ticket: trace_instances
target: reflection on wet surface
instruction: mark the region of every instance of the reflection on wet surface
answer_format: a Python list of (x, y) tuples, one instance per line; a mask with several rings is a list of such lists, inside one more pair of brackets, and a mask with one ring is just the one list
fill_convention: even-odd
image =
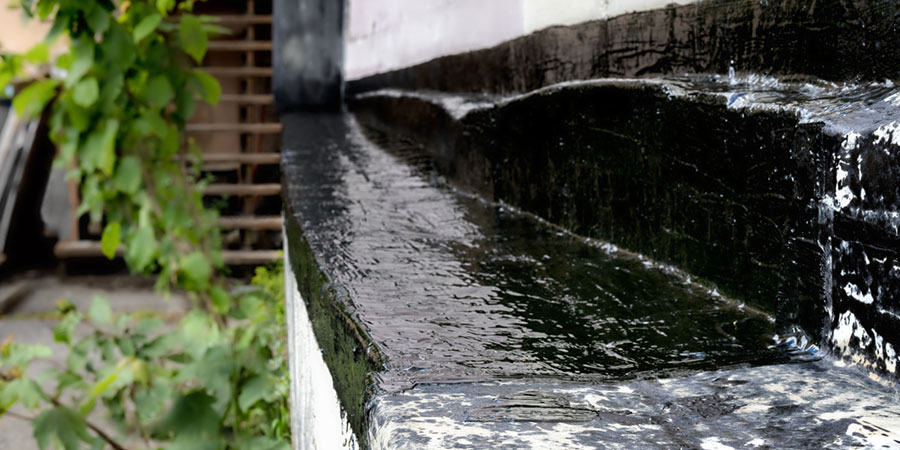
[[(365, 139), (352, 117), (318, 116), (287, 127), (285, 132), (330, 134), (333, 143), (323, 150), (315, 145), (285, 151), (285, 169), (293, 207), (307, 239), (335, 287), (354, 301), (354, 313), (387, 358), (388, 375), (420, 381), (449, 381), (491, 377), (550, 376), (579, 379), (655, 376), (672, 371), (710, 369), (742, 364), (760, 364), (788, 360), (786, 354), (773, 346), (774, 325), (768, 316), (743, 311), (685, 280), (631, 257), (609, 251), (553, 229), (515, 211), (455, 193), (427, 170), (417, 169)], [(287, 135), (286, 142), (302, 142)]]
[(766, 363), (781, 358), (781, 354), (769, 348), (773, 343), (774, 325), (767, 316), (741, 311), (698, 287), (633, 258), (625, 257), (553, 230), (507, 208), (487, 207), (474, 201), (462, 202), (465, 211), (476, 211), (484, 220), (479, 227), (482, 237), (473, 248), (462, 248), (456, 252), (468, 273), (481, 284), (496, 287), (490, 300), (510, 308), (513, 316), (532, 333), (507, 346), (527, 353), (551, 368), (570, 373), (597, 373), (616, 377), (676, 369), (713, 368), (742, 363)]

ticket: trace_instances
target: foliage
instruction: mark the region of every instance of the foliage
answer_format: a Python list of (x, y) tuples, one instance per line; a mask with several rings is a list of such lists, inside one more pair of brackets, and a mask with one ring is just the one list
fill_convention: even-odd
[(211, 75), (191, 67), (192, 62), (200, 62), (205, 55), (208, 34), (218, 30), (190, 12), (193, 1), (178, 2), (179, 15), (174, 0), (116, 2), (83, 0), (21, 0), (25, 12), (44, 20), (53, 17), (53, 25), (46, 40), (24, 55), (8, 57), (2, 74), (12, 74), (25, 63), (48, 63), (50, 46), (63, 34), (70, 40), (71, 52), (58, 56), (53, 65), (66, 71), (65, 77), (40, 79), (24, 88), (12, 102), (17, 113), (26, 117), (39, 115), (51, 100), (50, 131), (52, 139), (60, 150), (57, 162), (69, 170), (68, 175), (81, 185), (81, 214), (88, 213), (94, 223), (106, 222), (101, 241), (104, 253), (111, 258), (123, 243), (130, 268), (138, 272), (161, 271), (161, 288), (175, 282), (197, 293), (200, 299), (208, 296), (212, 268), (222, 268), (221, 247), (215, 211), (204, 208), (195, 160), (199, 155), (193, 143), (184, 139), (183, 129), (198, 100), (216, 104), (220, 95), (219, 85)]
[[(33, 419), (36, 440), (42, 449), (57, 444), (66, 449), (124, 447), (90, 419), (100, 403), (123, 434), (149, 448), (246, 448), (279, 449), (288, 447), (287, 374), (285, 361), (281, 269), (258, 269), (251, 286), (229, 286), (224, 278), (216, 211), (203, 206), (198, 150), (182, 133), (197, 100), (216, 103), (221, 92), (217, 80), (192, 66), (204, 58), (209, 37), (223, 31), (208, 19), (191, 14), (194, 0), (18, 0), (25, 14), (54, 23), (45, 41), (22, 55), (5, 55), (0, 66), (0, 85), (5, 86), (30, 65), (51, 64), (65, 73), (35, 81), (17, 93), (12, 106), (21, 117), (35, 117), (49, 107), (50, 137), (59, 149), (57, 161), (79, 185), (82, 204), (77, 214), (88, 214), (92, 222), (102, 224), (101, 249), (110, 259), (120, 251), (133, 272), (158, 274), (158, 287), (164, 291), (174, 284), (188, 291), (196, 307), (174, 327), (154, 316), (114, 313), (105, 299), (97, 298), (86, 313), (66, 304), (61, 305), (62, 319), (54, 332), (55, 339), (68, 347), (66, 364), (33, 378), (28, 365), (51, 355), (47, 347), (22, 345), (8, 340), (0, 347), (0, 416), (14, 404), (41, 411)], [(72, 50), (50, 61), (52, 44), (64, 36)], [(93, 329), (88, 336), (79, 336), (75, 329)]]
[[(107, 443), (118, 449), (124, 446), (87, 421), (100, 403), (119, 430), (148, 448), (180, 449), (185, 448), (240, 448), (289, 449), (288, 396), (289, 384), (284, 345), (283, 304), (280, 300), (283, 272), (279, 265), (271, 269), (259, 268), (251, 286), (234, 288), (232, 295), (239, 300), (228, 305), (226, 313), (234, 326), (221, 327), (212, 315), (196, 310), (183, 317), (174, 328), (158, 317), (145, 314), (114, 314), (106, 298), (96, 297), (85, 315), (66, 302), (59, 307), (64, 316), (54, 331), (55, 340), (68, 346), (65, 367), (54, 367), (33, 378), (23, 377), (31, 362), (51, 357), (50, 349), (37, 345), (23, 345), (7, 340), (0, 348), (0, 411), (18, 402), (29, 408), (44, 408), (34, 420), (36, 440), (43, 449), (55, 440), (67, 450), (89, 445), (96, 449)], [(78, 337), (74, 331), (80, 323), (93, 331)]]

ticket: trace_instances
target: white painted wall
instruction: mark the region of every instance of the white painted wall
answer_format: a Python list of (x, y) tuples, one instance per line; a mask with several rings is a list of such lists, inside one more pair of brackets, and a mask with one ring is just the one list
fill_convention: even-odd
[(294, 450), (353, 450), (359, 448), (355, 437), (347, 422), (335, 390), (331, 374), (323, 358), (308, 316), (305, 303), (299, 292), (295, 276), (289, 261), (287, 247), (284, 251), (286, 311), (288, 344), (289, 368), (291, 381), (290, 390), (290, 397), (292, 444)]
[(417, 64), (442, 56), (489, 47), (552, 25), (567, 25), (611, 17), (630, 12), (659, 8), (672, 3), (685, 4), (696, 0), (349, 0), (345, 62), (346, 78), (350, 80)]
[(52, 23), (48, 22), (40, 22), (36, 20), (27, 20), (20, 9), (13, 9), (7, 8), (8, 1), (1, 4), (0, 9), (0, 53), (23, 53), (42, 40), (51, 27)]

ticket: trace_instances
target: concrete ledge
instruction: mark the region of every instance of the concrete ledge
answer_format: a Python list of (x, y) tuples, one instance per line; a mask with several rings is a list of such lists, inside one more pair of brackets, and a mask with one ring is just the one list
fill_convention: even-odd
[[(286, 232), (291, 266), (344, 413), (362, 448), (544, 448), (548, 446), (695, 447), (721, 445), (813, 448), (848, 445), (870, 447), (900, 439), (886, 423), (897, 418), (893, 389), (823, 357), (796, 327), (807, 326), (825, 342), (846, 338), (833, 346), (862, 362), (891, 373), (892, 317), (853, 298), (835, 261), (840, 217), (851, 217), (856, 198), (833, 195), (856, 177), (841, 161), (855, 161), (857, 148), (841, 138), (854, 128), (862, 136), (875, 136), (889, 112), (870, 122), (874, 101), (829, 119), (827, 104), (807, 114), (769, 99), (773, 90), (753, 91), (745, 80), (602, 80), (559, 86), (512, 98), (393, 91), (367, 94), (353, 103), (356, 114), (287, 114), (283, 158), (286, 199)], [(723, 289), (716, 291), (690, 273), (699, 270)], [(871, 304), (890, 309), (893, 299), (883, 294)], [(894, 229), (879, 227), (870, 236), (891, 238)], [(795, 423), (790, 432), (757, 425)], [(859, 305), (884, 322), (868, 322)], [(877, 254), (893, 265), (896, 253)], [(879, 203), (891, 218), (892, 203)], [(678, 208), (655, 203), (660, 196)], [(754, 298), (757, 308), (739, 302)]]
[(801, 328), (820, 342), (861, 363), (895, 375), (900, 322), (898, 230), (900, 205), (896, 132), (898, 118), (892, 85), (829, 86), (783, 82), (775, 79), (695, 77), (663, 80), (602, 80), (560, 84), (522, 96), (504, 97), (386, 90), (360, 95), (351, 104), (376, 141), (408, 142), (435, 160), (433, 165), (459, 188), (514, 205), (579, 234), (605, 240), (674, 265), (715, 284), (727, 294), (775, 314), (782, 334)]
[(562, 383), (495, 382), (460, 385), (423, 385), (402, 393), (380, 396), (375, 400), (372, 448), (413, 450), (462, 448), (569, 449), (660, 449), (683, 448), (722, 449), (773, 448), (808, 449), (839, 448), (896, 448), (900, 443), (896, 422), (900, 407), (890, 400), (895, 391), (827, 361), (803, 365), (785, 365), (711, 372), (681, 378), (652, 380), (609, 385), (577, 385)]

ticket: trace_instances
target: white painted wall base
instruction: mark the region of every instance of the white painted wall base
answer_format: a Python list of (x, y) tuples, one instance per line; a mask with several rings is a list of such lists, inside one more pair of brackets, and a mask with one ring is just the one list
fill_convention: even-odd
[(348, 4), (348, 20), (345, 55), (346, 78), (352, 80), (417, 64), (439, 57), (489, 47), (553, 25), (567, 25), (608, 18), (627, 13), (661, 8), (667, 5), (692, 3), (698, 0), (420, 0), (350, 0)]
[(295, 275), (289, 262), (288, 252), (285, 247), (284, 255), (286, 315), (290, 374), (291, 378), (290, 397), (292, 444), (294, 450), (312, 450), (355, 449), (359, 448), (355, 437), (347, 422), (336, 393), (330, 371), (324, 361), (309, 319), (305, 303), (298, 290)]

